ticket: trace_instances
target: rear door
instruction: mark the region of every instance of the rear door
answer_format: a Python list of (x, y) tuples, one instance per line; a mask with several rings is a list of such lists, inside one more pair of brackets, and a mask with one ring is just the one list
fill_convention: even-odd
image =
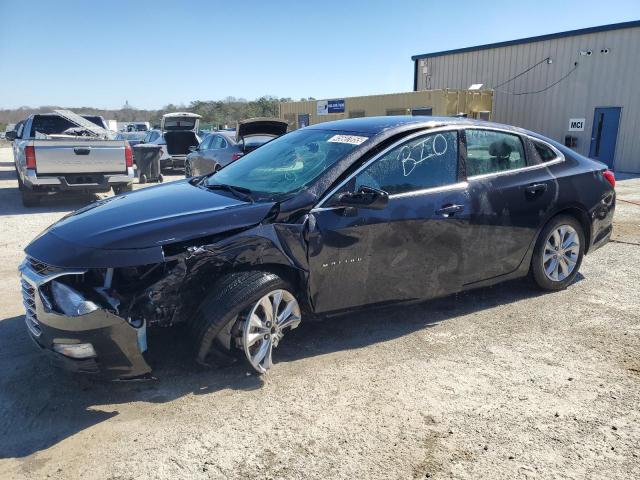
[(470, 284), (513, 272), (519, 267), (540, 226), (552, 205), (557, 192), (557, 183), (549, 170), (543, 167), (528, 147), (528, 139), (512, 132), (483, 128), (469, 128), (465, 130), (466, 144), (465, 166), (470, 198), (469, 212), (470, 236), (465, 244), (467, 249), (467, 263), (464, 270), (464, 284)]
[[(316, 311), (322, 312), (375, 303), (424, 298), (458, 291), (464, 263), (462, 242), (468, 225), (468, 198), (465, 182), (459, 182), (458, 160), (458, 130), (444, 130), (439, 132), (420, 133), (398, 143), (369, 162), (312, 211), (309, 239), (310, 289)], [(332, 206), (340, 193), (359, 190), (363, 185), (386, 191), (389, 195), (389, 203), (384, 210), (369, 210), (362, 208), (341, 208)]]
[(216, 135), (208, 134), (199, 146), (197, 150), (192, 154), (192, 162), (193, 174), (194, 176), (206, 174), (212, 172), (210, 159), (211, 153), (211, 145)]

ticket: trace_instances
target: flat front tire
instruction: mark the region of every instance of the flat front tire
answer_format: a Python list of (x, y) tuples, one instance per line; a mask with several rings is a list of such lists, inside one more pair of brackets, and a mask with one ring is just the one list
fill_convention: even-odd
[(264, 373), (273, 365), (272, 354), (287, 331), (297, 327), (301, 319), (300, 309), (292, 288), (286, 281), (274, 273), (262, 271), (233, 272), (220, 279), (199, 307), (190, 324), (191, 335), (195, 345), (197, 361), (202, 364), (221, 363), (230, 363), (242, 353), (251, 367), (259, 373)]
[(564, 289), (573, 281), (579, 270), (584, 255), (585, 243), (585, 237), (582, 226), (576, 218), (566, 215), (560, 215), (551, 219), (543, 229), (537, 241), (532, 259), (531, 270), (532, 276), (536, 284), (543, 290), (554, 291)]

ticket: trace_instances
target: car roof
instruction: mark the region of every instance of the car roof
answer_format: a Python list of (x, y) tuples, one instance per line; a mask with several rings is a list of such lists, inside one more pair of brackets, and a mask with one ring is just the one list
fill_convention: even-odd
[(489, 126), (521, 133), (526, 131), (516, 127), (490, 122), (465, 118), (451, 117), (423, 116), (379, 116), (377, 117), (365, 117), (332, 121), (315, 124), (305, 128), (323, 130), (331, 130), (358, 133), (365, 133), (371, 135), (376, 135), (383, 132), (392, 133), (393, 130), (404, 131), (409, 127), (422, 128), (431, 128), (443, 126), (456, 126), (460, 125), (471, 126)]
[(233, 143), (237, 143), (235, 141), (235, 130), (231, 131), (227, 130), (221, 130), (217, 131), (212, 131), (207, 134), (210, 135), (221, 135), (225, 137), (226, 139), (230, 139)]

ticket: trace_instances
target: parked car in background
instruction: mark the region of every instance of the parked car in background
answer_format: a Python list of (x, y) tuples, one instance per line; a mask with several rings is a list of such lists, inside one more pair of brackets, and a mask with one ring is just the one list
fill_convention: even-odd
[(150, 143), (161, 145), (163, 151), (160, 163), (162, 169), (183, 169), (185, 165), (185, 159), (190, 152), (192, 147), (197, 147), (200, 142), (200, 138), (197, 134), (199, 123), (200, 115), (187, 112), (174, 112), (176, 113), (165, 114), (162, 118), (160, 128), (148, 131), (142, 143)]
[(94, 120), (79, 116), (69, 111), (59, 110), (54, 113), (32, 115), (25, 120), (18, 123), (17, 129), (7, 133), (7, 138), (13, 141), (13, 152), (16, 171), (23, 204), (28, 207), (36, 206), (43, 196), (65, 191), (85, 192), (106, 192), (112, 189), (116, 194), (131, 190), (134, 176), (132, 150), (126, 141), (111, 139), (112, 133), (99, 126)]
[(212, 133), (205, 137), (200, 145), (193, 148), (191, 153), (187, 157), (185, 165), (185, 177), (197, 176), (211, 173), (216, 171), (277, 137), (286, 133), (288, 124), (279, 119), (265, 118), (254, 118), (239, 122), (237, 129), (233, 131), (224, 130)]
[(530, 275), (542, 290), (557, 291), (574, 282), (584, 256), (609, 242), (615, 206), (615, 179), (605, 164), (584, 157), (556, 142), (526, 130), (493, 123), (461, 119), (409, 116), (360, 118), (316, 124), (282, 136), (210, 176), (187, 179), (102, 200), (53, 224), (25, 248), (27, 257), (20, 267), (28, 331), (37, 344), (71, 369), (129, 378), (150, 372), (145, 356), (147, 328), (186, 323), (198, 361), (205, 364), (242, 356), (260, 374), (273, 367), (272, 353), (286, 334), (306, 318), (330, 315), (372, 305), (395, 303), (400, 316), (403, 303), (437, 297)]
[(147, 133), (143, 131), (135, 131), (131, 132), (118, 132), (115, 137), (115, 139), (120, 140), (125, 140), (129, 143), (131, 147), (143, 142), (146, 137)]
[(149, 130), (150, 128), (149, 122), (133, 122), (128, 124), (127, 124), (125, 128), (125, 131), (130, 132), (145, 132)]

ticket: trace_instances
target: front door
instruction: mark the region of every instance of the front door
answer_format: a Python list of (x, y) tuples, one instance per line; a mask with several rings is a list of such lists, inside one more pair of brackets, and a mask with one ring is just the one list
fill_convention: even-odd
[(589, 157), (600, 161), (608, 165), (609, 168), (613, 169), (616, 143), (619, 124), (621, 111), (621, 107), (599, 107), (595, 109)]
[[(312, 212), (309, 237), (310, 293), (316, 312), (324, 312), (370, 304), (426, 298), (449, 293), (460, 289), (463, 265), (461, 240), (468, 224), (468, 197), (465, 183), (458, 183), (458, 131), (444, 131), (438, 133), (422, 134), (404, 142), (382, 154), (354, 176), (323, 204)], [(382, 210), (334, 206), (340, 193), (360, 190), (364, 185), (389, 192), (389, 204)]]

